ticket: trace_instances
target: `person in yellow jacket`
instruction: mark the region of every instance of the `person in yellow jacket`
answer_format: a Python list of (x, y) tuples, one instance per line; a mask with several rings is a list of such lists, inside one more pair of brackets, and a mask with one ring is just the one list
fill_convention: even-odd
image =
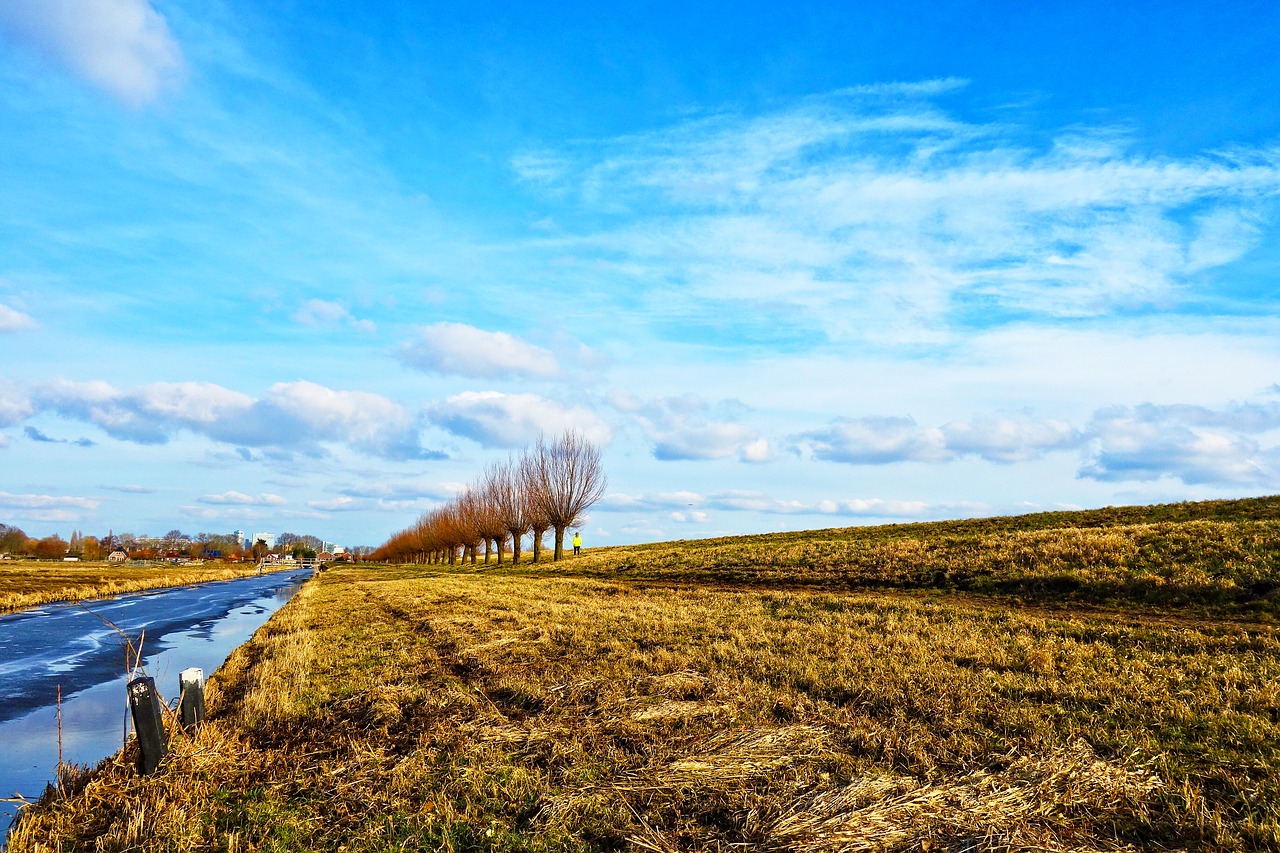
[(580, 531), (575, 531), (572, 541), (573, 548), (573, 552), (576, 556), (580, 554), (582, 542)]

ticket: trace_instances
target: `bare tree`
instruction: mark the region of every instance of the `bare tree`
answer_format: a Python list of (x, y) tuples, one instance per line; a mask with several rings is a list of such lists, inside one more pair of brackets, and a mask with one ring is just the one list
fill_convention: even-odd
[(468, 551), (474, 566), (480, 544), (485, 544), (487, 562), (494, 543), (500, 565), (507, 535), (512, 537), (513, 562), (519, 562), (522, 536), (532, 532), (533, 562), (539, 562), (543, 534), (549, 529), (555, 529), (554, 560), (562, 558), (565, 529), (581, 522), (586, 511), (602, 497), (607, 481), (602, 468), (600, 450), (580, 433), (569, 430), (552, 443), (541, 436), (534, 448), (517, 459), (489, 466), (477, 482), (459, 494), (454, 501), (424, 513), (412, 527), (395, 534), (372, 554), (378, 560), (408, 560), (427, 564), (456, 563), (459, 547), (465, 562)]
[(564, 531), (576, 523), (586, 510), (601, 498), (607, 485), (607, 478), (603, 470), (600, 449), (576, 430), (568, 430), (556, 441), (549, 443), (543, 437), (539, 438), (532, 455), (536, 498), (555, 533), (553, 559), (557, 561), (563, 556)]
[(517, 474), (519, 491), (526, 522), (531, 533), (533, 556), (533, 563), (539, 562), (542, 549), (542, 536), (552, 525), (544, 509), (540, 494), (540, 484), (537, 465), (535, 457), (527, 453), (521, 459)]
[(492, 465), (486, 473), (486, 484), (495, 507), (496, 514), (501, 521), (505, 533), (512, 537), (512, 563), (518, 565), (521, 554), (521, 540), (530, 527), (524, 492), (519, 474), (518, 462), (510, 458), (507, 463)]
[(485, 539), (481, 529), (481, 519), (482, 511), (481, 502), (475, 492), (469, 489), (458, 496), (451, 506), (451, 510), (456, 540), (463, 548), (463, 562), (465, 562), (469, 551), (472, 565), (477, 562), (477, 550)]
[(500, 466), (490, 465), (469, 493), (474, 503), (475, 523), (485, 543), (485, 564), (489, 562), (491, 541), (497, 552), (497, 564), (502, 565), (507, 529), (499, 508), (496, 494), (495, 473)]

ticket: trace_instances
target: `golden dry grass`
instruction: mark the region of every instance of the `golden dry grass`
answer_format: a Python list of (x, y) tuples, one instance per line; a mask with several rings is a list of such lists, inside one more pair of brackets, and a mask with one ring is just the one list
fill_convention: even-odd
[(315, 579), (227, 662), (211, 684), (211, 720), (194, 739), (179, 737), (159, 775), (139, 779), (120, 757), (107, 763), (71, 796), (51, 799), (27, 815), (10, 837), (10, 850), (590, 850), (987, 851), (1280, 850), (1280, 633), (1272, 624), (1109, 610), (1045, 612), (982, 598), (890, 591), (795, 589), (509, 572), (359, 568), (332, 570)]
[(600, 577), (622, 577), (792, 588), (838, 589), (883, 588), (946, 590), (1060, 604), (1145, 605), (1274, 619), (1280, 616), (1280, 520), (1247, 518), (1125, 522), (1085, 527), (1036, 525), (1024, 518), (808, 531), (799, 533), (595, 549), (563, 565), (563, 572)]
[(154, 589), (236, 578), (256, 573), (256, 568), (250, 564), (230, 564), (214, 563), (180, 566), (143, 566), (102, 562), (53, 562), (24, 560), (0, 562), (0, 614), (48, 603), (86, 600)]

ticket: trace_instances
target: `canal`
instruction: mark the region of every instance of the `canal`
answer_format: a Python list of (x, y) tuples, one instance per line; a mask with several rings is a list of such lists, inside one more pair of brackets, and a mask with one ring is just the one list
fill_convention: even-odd
[[(299, 589), (311, 572), (289, 571), (74, 604), (48, 605), (0, 617), (0, 799), (21, 796), (34, 801), (53, 777), (59, 751), (58, 696), (61, 691), (61, 738), (63, 761), (91, 766), (121, 748), (126, 733), (125, 648), (122, 633), (136, 645), (142, 637), (142, 665), (166, 701), (178, 695), (178, 672), (189, 667), (200, 667), (208, 678), (220, 664)], [(17, 802), (0, 802), (0, 845), (17, 811)]]

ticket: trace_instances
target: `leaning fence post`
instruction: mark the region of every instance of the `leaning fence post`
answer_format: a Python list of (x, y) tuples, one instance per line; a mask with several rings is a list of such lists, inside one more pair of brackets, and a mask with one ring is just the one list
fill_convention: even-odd
[(152, 678), (145, 675), (130, 681), (127, 687), (130, 707), (139, 746), (138, 770), (143, 776), (152, 773), (167, 753), (167, 735), (163, 723), (161, 703)]
[(202, 668), (189, 668), (182, 671), (179, 676), (180, 697), (180, 717), (183, 727), (189, 731), (198, 726), (204, 720), (204, 681)]

